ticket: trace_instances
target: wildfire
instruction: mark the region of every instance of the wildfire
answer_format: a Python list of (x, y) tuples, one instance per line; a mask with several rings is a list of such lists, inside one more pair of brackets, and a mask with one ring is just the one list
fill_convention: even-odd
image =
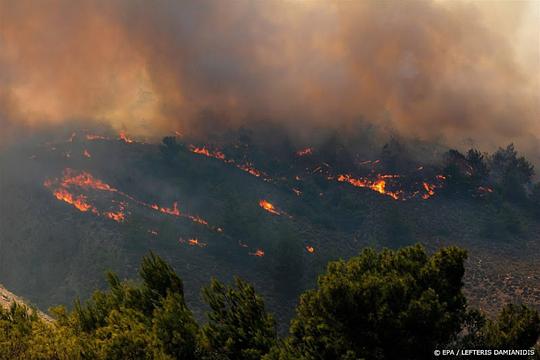
[(281, 212), (277, 210), (273, 204), (265, 200), (260, 200), (259, 202), (259, 206), (265, 210), (273, 214), (277, 215), (281, 215)]
[(402, 191), (392, 191), (386, 190), (386, 178), (393, 178), (398, 175), (378, 175), (376, 180), (371, 180), (364, 178), (357, 179), (347, 174), (342, 174), (337, 176), (337, 181), (342, 182), (347, 182), (352, 185), (356, 187), (364, 188), (368, 188), (381, 194), (387, 195), (395, 200), (400, 200), (402, 197)]
[(65, 189), (60, 188), (53, 191), (53, 195), (59, 200), (63, 201), (73, 206), (77, 209), (82, 212), (86, 212), (94, 208), (88, 203), (86, 196), (82, 195), (75, 196), (73, 195)]
[(220, 151), (211, 151), (205, 147), (197, 147), (191, 146), (191, 151), (194, 153), (214, 158), (221, 160), (226, 160), (226, 158), (224, 154)]
[(423, 200), (424, 199), (427, 199), (434, 195), (435, 195), (435, 191), (434, 191), (436, 187), (435, 185), (427, 183), (428, 182), (423, 182), (423, 184), (422, 184), (426, 193), (422, 195)]
[(84, 188), (90, 188), (96, 190), (106, 191), (111, 192), (118, 192), (118, 190), (114, 188), (100, 180), (95, 178), (89, 173), (83, 171), (77, 174), (74, 170), (68, 168), (64, 170), (63, 177), (60, 182), (60, 185), (64, 187), (68, 187), (72, 185), (78, 186)]
[(121, 221), (122, 223), (125, 219), (125, 215), (123, 212), (119, 211), (120, 212), (106, 212), (105, 215), (107, 217), (110, 219), (120, 223)]
[(300, 157), (312, 155), (313, 153), (313, 148), (311, 147), (307, 147), (309, 148), (302, 149), (297, 151), (296, 154), (296, 155)]
[(315, 251), (314, 247), (308, 245), (307, 247), (306, 245), (306, 249), (308, 253), (314, 253)]
[[(176, 216), (181, 216), (180, 211), (178, 207), (178, 203), (176, 202), (174, 202), (172, 208), (160, 207), (159, 210), (160, 212), (171, 215)], [(154, 207), (158, 205), (153, 205), (152, 208), (156, 208)]]
[(207, 245), (207, 244), (200, 241), (196, 238), (191, 238), (187, 240), (187, 241), (181, 238), (179, 240), (180, 243), (191, 245), (189, 246), (206, 247)]
[(258, 249), (253, 253), (248, 253), (249, 255), (259, 257), (264, 257), (265, 253), (264, 250), (260, 249)]
[(253, 167), (251, 166), (253, 165), (248, 163), (246, 164), (237, 165), (238, 168), (256, 177), (261, 177), (263, 173)]
[[(54, 196), (59, 200), (69, 203), (82, 212), (92, 211), (95, 215), (100, 215), (100, 211), (89, 203), (85, 195), (73, 195), (70, 189), (74, 187), (82, 189), (87, 191), (92, 190), (114, 193), (140, 206), (148, 208), (159, 212), (165, 214), (177, 217), (185, 217), (198, 224), (209, 226), (208, 222), (200, 217), (187, 214), (182, 214), (178, 206), (178, 202), (174, 202), (172, 208), (162, 207), (156, 204), (149, 204), (121, 191), (102, 181), (96, 178), (90, 173), (83, 171), (78, 172), (69, 168), (64, 170), (62, 178), (53, 180), (49, 179), (44, 182), (44, 186), (51, 190)], [(125, 201), (119, 202), (113, 199), (112, 201), (119, 204), (119, 211), (105, 211), (101, 213), (104, 217), (121, 223), (127, 219), (124, 211), (127, 205)], [(222, 232), (221, 228), (210, 227), (211, 229), (218, 232)]]
[(220, 160), (228, 164), (232, 164), (237, 167), (237, 168), (254, 176), (263, 178), (266, 181), (272, 181), (266, 174), (259, 170), (254, 167), (252, 163), (247, 162), (247, 163), (240, 164), (236, 163), (233, 159), (227, 159), (224, 153), (218, 150), (211, 150), (205, 146), (199, 147), (193, 146), (195, 145), (190, 145), (190, 151), (193, 153)]
[[(186, 215), (194, 222), (199, 223), (199, 224), (208, 225), (208, 222), (205, 220), (197, 216), (190, 215)], [(221, 232), (219, 227), (218, 230), (220, 232)]]
[(124, 142), (129, 144), (134, 142), (133, 140), (126, 135), (124, 131), (121, 131), (119, 134), (119, 140), (124, 141)]

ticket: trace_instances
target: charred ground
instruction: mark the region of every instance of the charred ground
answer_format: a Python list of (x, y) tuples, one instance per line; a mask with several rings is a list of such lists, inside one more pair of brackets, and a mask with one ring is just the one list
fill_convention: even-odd
[(59, 141), (27, 145), (9, 149), (1, 155), (0, 206), (0, 278), (7, 287), (43, 308), (67, 301), (75, 296), (86, 297), (101, 281), (104, 270), (111, 269), (128, 278), (132, 277), (141, 257), (151, 249), (171, 263), (186, 282), (187, 298), (195, 311), (201, 314), (199, 289), (211, 275), (227, 281), (237, 274), (254, 283), (284, 325), (291, 314), (298, 294), (313, 285), (317, 276), (329, 260), (350, 257), (366, 246), (397, 247), (419, 242), (432, 250), (444, 245), (458, 245), (470, 250), (466, 277), (467, 293), (472, 303), (490, 312), (509, 300), (540, 306), (540, 272), (534, 261), (538, 259), (540, 192), (533, 184), (531, 165), (510, 146), (491, 154), (454, 151), (429, 144), (406, 142), (391, 138), (382, 143), (366, 134), (361, 139), (330, 135), (313, 145), (294, 142), (280, 134), (244, 130), (207, 142), (175, 136), (165, 138), (161, 144), (132, 140), (126, 134), (104, 135), (79, 130)]

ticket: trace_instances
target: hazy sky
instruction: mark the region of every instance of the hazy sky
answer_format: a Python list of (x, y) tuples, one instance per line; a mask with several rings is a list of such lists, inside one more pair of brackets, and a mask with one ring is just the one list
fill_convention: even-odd
[(344, 127), (362, 118), (409, 136), (440, 139), (449, 143), (461, 143), (470, 139), (487, 147), (514, 141), (530, 152), (539, 152), (540, 124), (540, 1), (241, 1), (140, 1), (0, 0), (0, 125), (4, 135), (16, 128), (75, 121), (106, 122), (135, 134), (160, 135), (171, 130), (202, 131), (201, 120), (211, 118), (219, 127), (271, 120), (292, 128), (322, 126)]

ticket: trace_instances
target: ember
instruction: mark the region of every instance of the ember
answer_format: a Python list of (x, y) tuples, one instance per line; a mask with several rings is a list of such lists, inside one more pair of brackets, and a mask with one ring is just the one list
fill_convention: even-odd
[(134, 142), (133, 140), (126, 135), (124, 131), (121, 131), (119, 134), (119, 140), (124, 141), (124, 142), (129, 144)]
[(124, 213), (119, 211), (120, 212), (105, 212), (105, 216), (117, 222), (123, 222), (125, 219), (125, 215)]
[(281, 212), (276, 209), (274, 205), (269, 202), (265, 200), (260, 200), (259, 202), (259, 206), (265, 210), (273, 214), (277, 215), (281, 215)]
[(296, 155), (300, 157), (312, 155), (313, 153), (313, 148), (311, 147), (307, 147), (309, 148), (302, 149), (297, 151), (296, 154)]
[(249, 255), (259, 257), (264, 257), (265, 254), (264, 250), (260, 249), (258, 249), (253, 253), (248, 253)]

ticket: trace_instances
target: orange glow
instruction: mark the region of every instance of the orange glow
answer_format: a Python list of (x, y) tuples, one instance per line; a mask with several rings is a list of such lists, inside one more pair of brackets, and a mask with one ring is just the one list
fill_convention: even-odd
[(121, 131), (119, 134), (119, 140), (124, 141), (124, 142), (129, 144), (134, 142), (133, 140), (126, 135), (124, 131)]
[(120, 212), (106, 212), (104, 215), (110, 219), (111, 219), (119, 223), (124, 221), (125, 219), (125, 215), (124, 213), (119, 211)]
[[(44, 182), (44, 186), (51, 190), (57, 199), (71, 204), (79, 210), (85, 212), (90, 210), (99, 217), (100, 213), (96, 208), (89, 204), (85, 195), (74, 196), (69, 190), (73, 187), (77, 187), (86, 190), (92, 190), (108, 192), (117, 194), (140, 206), (148, 208), (157, 211), (161, 213), (178, 217), (185, 217), (198, 224), (209, 226), (208, 222), (200, 217), (187, 214), (182, 214), (178, 206), (178, 202), (174, 202), (171, 208), (165, 207), (161, 207), (156, 204), (150, 204), (137, 199), (130, 195), (123, 192), (96, 178), (88, 172), (82, 171), (78, 172), (69, 168), (64, 170), (62, 179), (49, 179)], [(123, 201), (112, 200), (113, 203), (120, 203), (119, 211), (115, 212), (107, 211), (102, 212), (101, 215), (118, 222), (122, 222), (126, 220), (126, 216), (123, 210), (127, 207), (127, 202)], [(211, 229), (218, 232), (222, 232), (221, 228), (210, 227)]]
[(180, 212), (178, 208), (178, 203), (176, 202), (174, 202), (172, 208), (162, 208), (164, 207), (159, 208), (159, 212), (160, 211), (163, 213), (175, 216), (180, 216)]
[(83, 171), (78, 174), (73, 170), (69, 168), (64, 170), (64, 174), (62, 179), (60, 183), (61, 186), (66, 187), (73, 185), (85, 188), (90, 188), (96, 190), (106, 191), (111, 192), (117, 192), (118, 190), (105, 183), (100, 180), (95, 178), (90, 174)]
[(205, 146), (201, 147), (197, 147), (193, 145), (190, 145), (190, 152), (197, 154), (202, 155), (220, 160), (228, 164), (234, 164), (238, 168), (243, 171), (248, 173), (256, 177), (263, 177), (266, 182), (271, 180), (266, 174), (252, 166), (254, 165), (250, 163), (238, 164), (232, 159), (227, 159), (224, 153), (218, 150), (210, 150)]
[(309, 148), (302, 149), (297, 151), (296, 154), (296, 155), (300, 157), (312, 155), (313, 153), (313, 148), (311, 147), (307, 147)]
[(307, 247), (306, 245), (306, 251), (307, 249), (308, 253), (314, 253), (315, 251), (314, 247), (308, 245)]
[(197, 216), (189, 215), (188, 214), (188, 218), (189, 218), (194, 222), (205, 225), (208, 225), (208, 222), (205, 220)]
[(204, 247), (208, 246), (207, 245), (207, 244), (200, 241), (196, 238), (191, 238), (187, 240), (187, 241), (181, 238), (180, 237), (179, 242), (183, 244), (187, 244), (191, 246)]
[(427, 199), (434, 195), (435, 195), (435, 190), (434, 192), (435, 187), (436, 186), (425, 182), (423, 182), (423, 186), (426, 193), (422, 195), (423, 200), (424, 199)]
[(258, 249), (253, 253), (249, 253), (249, 255), (259, 257), (264, 257), (265, 253), (264, 250), (260, 249)]
[(221, 160), (225, 160), (226, 158), (224, 154), (222, 152), (218, 151), (211, 151), (209, 150), (205, 147), (197, 147), (191, 146), (191, 151), (194, 153), (214, 158)]
[(259, 202), (259, 206), (265, 210), (273, 214), (277, 215), (281, 215), (281, 212), (280, 212), (276, 209), (274, 205), (269, 202), (265, 200), (260, 200)]
[(202, 247), (206, 245), (206, 244), (201, 243), (198, 239), (194, 238), (188, 240), (188, 244), (192, 246), (198, 246)]
[(54, 190), (53, 194), (57, 199), (65, 202), (72, 205), (77, 209), (82, 212), (86, 212), (94, 208), (87, 202), (86, 196), (82, 195), (75, 196), (63, 188), (58, 188), (60, 189)]
[(256, 177), (261, 177), (262, 175), (262, 173), (258, 170), (254, 168), (253, 168), (251, 164), (243, 164), (236, 166), (240, 169)]
[(343, 175), (338, 175), (337, 180), (340, 182), (347, 182), (352, 185), (356, 187), (364, 188), (368, 188), (381, 194), (386, 195), (396, 200), (402, 199), (402, 191), (390, 191), (386, 190), (386, 181), (383, 179), (398, 177), (397, 175), (378, 175), (376, 180), (371, 180), (363, 178), (358, 179), (354, 178), (350, 175), (346, 174), (345, 175), (341, 174)]

